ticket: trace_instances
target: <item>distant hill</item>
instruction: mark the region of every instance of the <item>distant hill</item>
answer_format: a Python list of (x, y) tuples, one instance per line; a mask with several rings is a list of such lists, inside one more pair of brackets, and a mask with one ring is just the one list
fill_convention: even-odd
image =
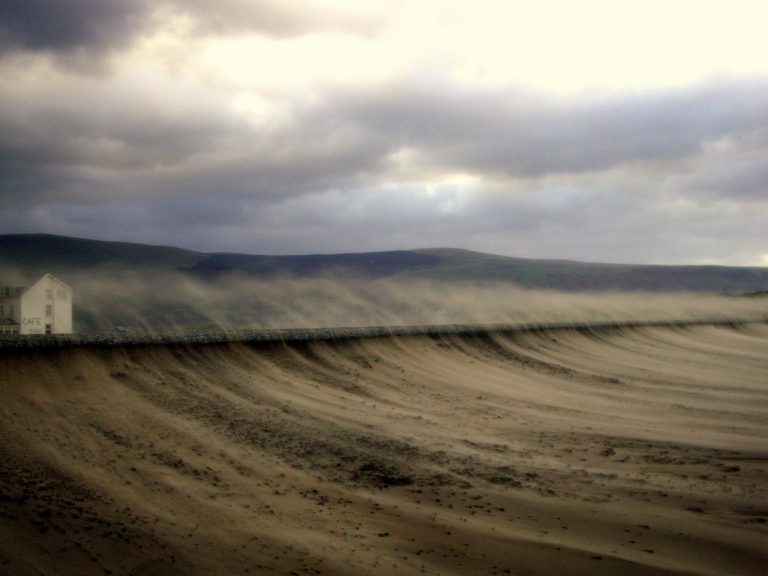
[(230, 253), (205, 253), (164, 246), (91, 240), (50, 235), (0, 235), (0, 277), (3, 268), (21, 272), (50, 272), (56, 274), (107, 268), (126, 270), (178, 270), (204, 279), (234, 273), (263, 277), (285, 276), (306, 277), (408, 278), (450, 281), (503, 282), (525, 287), (577, 291), (683, 291), (729, 293), (748, 293), (768, 290), (768, 268), (750, 267), (627, 265), (515, 258), (457, 249), (430, 249), (322, 255), (273, 256)]
[(760, 291), (768, 288), (768, 268), (689, 265), (639, 265), (592, 263), (564, 260), (528, 259), (514, 258), (453, 249), (433, 249), (418, 252), (441, 257), (441, 264), (428, 272), (428, 276), (437, 279), (466, 278), (512, 282), (529, 288), (549, 288), (561, 290), (596, 291), (616, 290), (623, 291), (682, 291), (728, 293), (738, 293)]
[(336, 274), (359, 277), (385, 277), (409, 272), (419, 274), (441, 265), (442, 260), (440, 256), (412, 250), (401, 250), (382, 252), (352, 253), (324, 255), (269, 256), (240, 254), (214, 253), (190, 267), (190, 270), (200, 273), (218, 273), (237, 270), (260, 276), (287, 275), (300, 277), (325, 276)]
[(82, 270), (107, 267), (128, 268), (148, 268), (173, 269), (194, 265), (208, 256), (206, 254), (172, 247), (120, 242), (103, 241), (44, 234), (21, 234), (17, 235), (0, 235), (0, 267), (15, 269), (25, 273), (47, 272), (61, 274), (73, 270)]

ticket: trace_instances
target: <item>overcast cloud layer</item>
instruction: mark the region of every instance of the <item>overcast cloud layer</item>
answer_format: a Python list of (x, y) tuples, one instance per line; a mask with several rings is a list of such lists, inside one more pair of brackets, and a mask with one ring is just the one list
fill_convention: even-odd
[(0, 5), (0, 233), (44, 232), (96, 238), (170, 244), (202, 250), (284, 254), (449, 246), (520, 256), (618, 262), (768, 265), (768, 36), (760, 29), (768, 14), (763, 1), (648, 3), (542, 1), (535, 10), (493, 0), (395, 2), (199, 0), (28, 0)]

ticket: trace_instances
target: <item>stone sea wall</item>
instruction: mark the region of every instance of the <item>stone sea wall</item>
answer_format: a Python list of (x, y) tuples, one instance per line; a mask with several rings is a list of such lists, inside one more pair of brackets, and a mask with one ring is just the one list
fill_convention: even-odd
[[(595, 331), (659, 326), (678, 327), (705, 325), (737, 326), (756, 322), (753, 318), (749, 320), (698, 319), (694, 320), (640, 322), (636, 321), (626, 322), (552, 323), (457, 325), (391, 326), (308, 328), (215, 330), (189, 330), (158, 333), (150, 332), (120, 332), (56, 335), (12, 336), (0, 336), (0, 352), (53, 349), (80, 347), (180, 345), (198, 346), (231, 342), (262, 343), (343, 340), (403, 336), (423, 336), (466, 335), (486, 333), (518, 333), (534, 331), (566, 330)], [(768, 322), (768, 317), (757, 321)]]

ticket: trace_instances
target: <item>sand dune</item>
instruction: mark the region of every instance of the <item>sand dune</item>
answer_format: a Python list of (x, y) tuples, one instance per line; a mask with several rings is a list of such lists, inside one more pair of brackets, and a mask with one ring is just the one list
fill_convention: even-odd
[(753, 575), (765, 572), (768, 560), (768, 324), (755, 323), (738, 326), (641, 327), (439, 336), (416, 336), (316, 342), (91, 348), (7, 353), (0, 357), (0, 573), (6, 574), (629, 574)]

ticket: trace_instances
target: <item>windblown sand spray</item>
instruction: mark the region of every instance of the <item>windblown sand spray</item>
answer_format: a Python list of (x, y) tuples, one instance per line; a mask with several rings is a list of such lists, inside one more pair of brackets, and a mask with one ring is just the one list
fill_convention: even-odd
[(267, 280), (235, 275), (203, 280), (183, 273), (117, 274), (111, 271), (67, 278), (75, 290), (77, 330), (82, 331), (109, 331), (119, 327), (129, 330), (162, 331), (207, 328), (286, 328), (397, 325), (620, 321), (660, 321), (718, 319), (759, 319), (768, 316), (768, 299), (679, 293), (563, 293), (552, 291), (520, 289), (510, 284), (419, 281), (395, 279), (363, 280), (306, 279), (284, 278)]

